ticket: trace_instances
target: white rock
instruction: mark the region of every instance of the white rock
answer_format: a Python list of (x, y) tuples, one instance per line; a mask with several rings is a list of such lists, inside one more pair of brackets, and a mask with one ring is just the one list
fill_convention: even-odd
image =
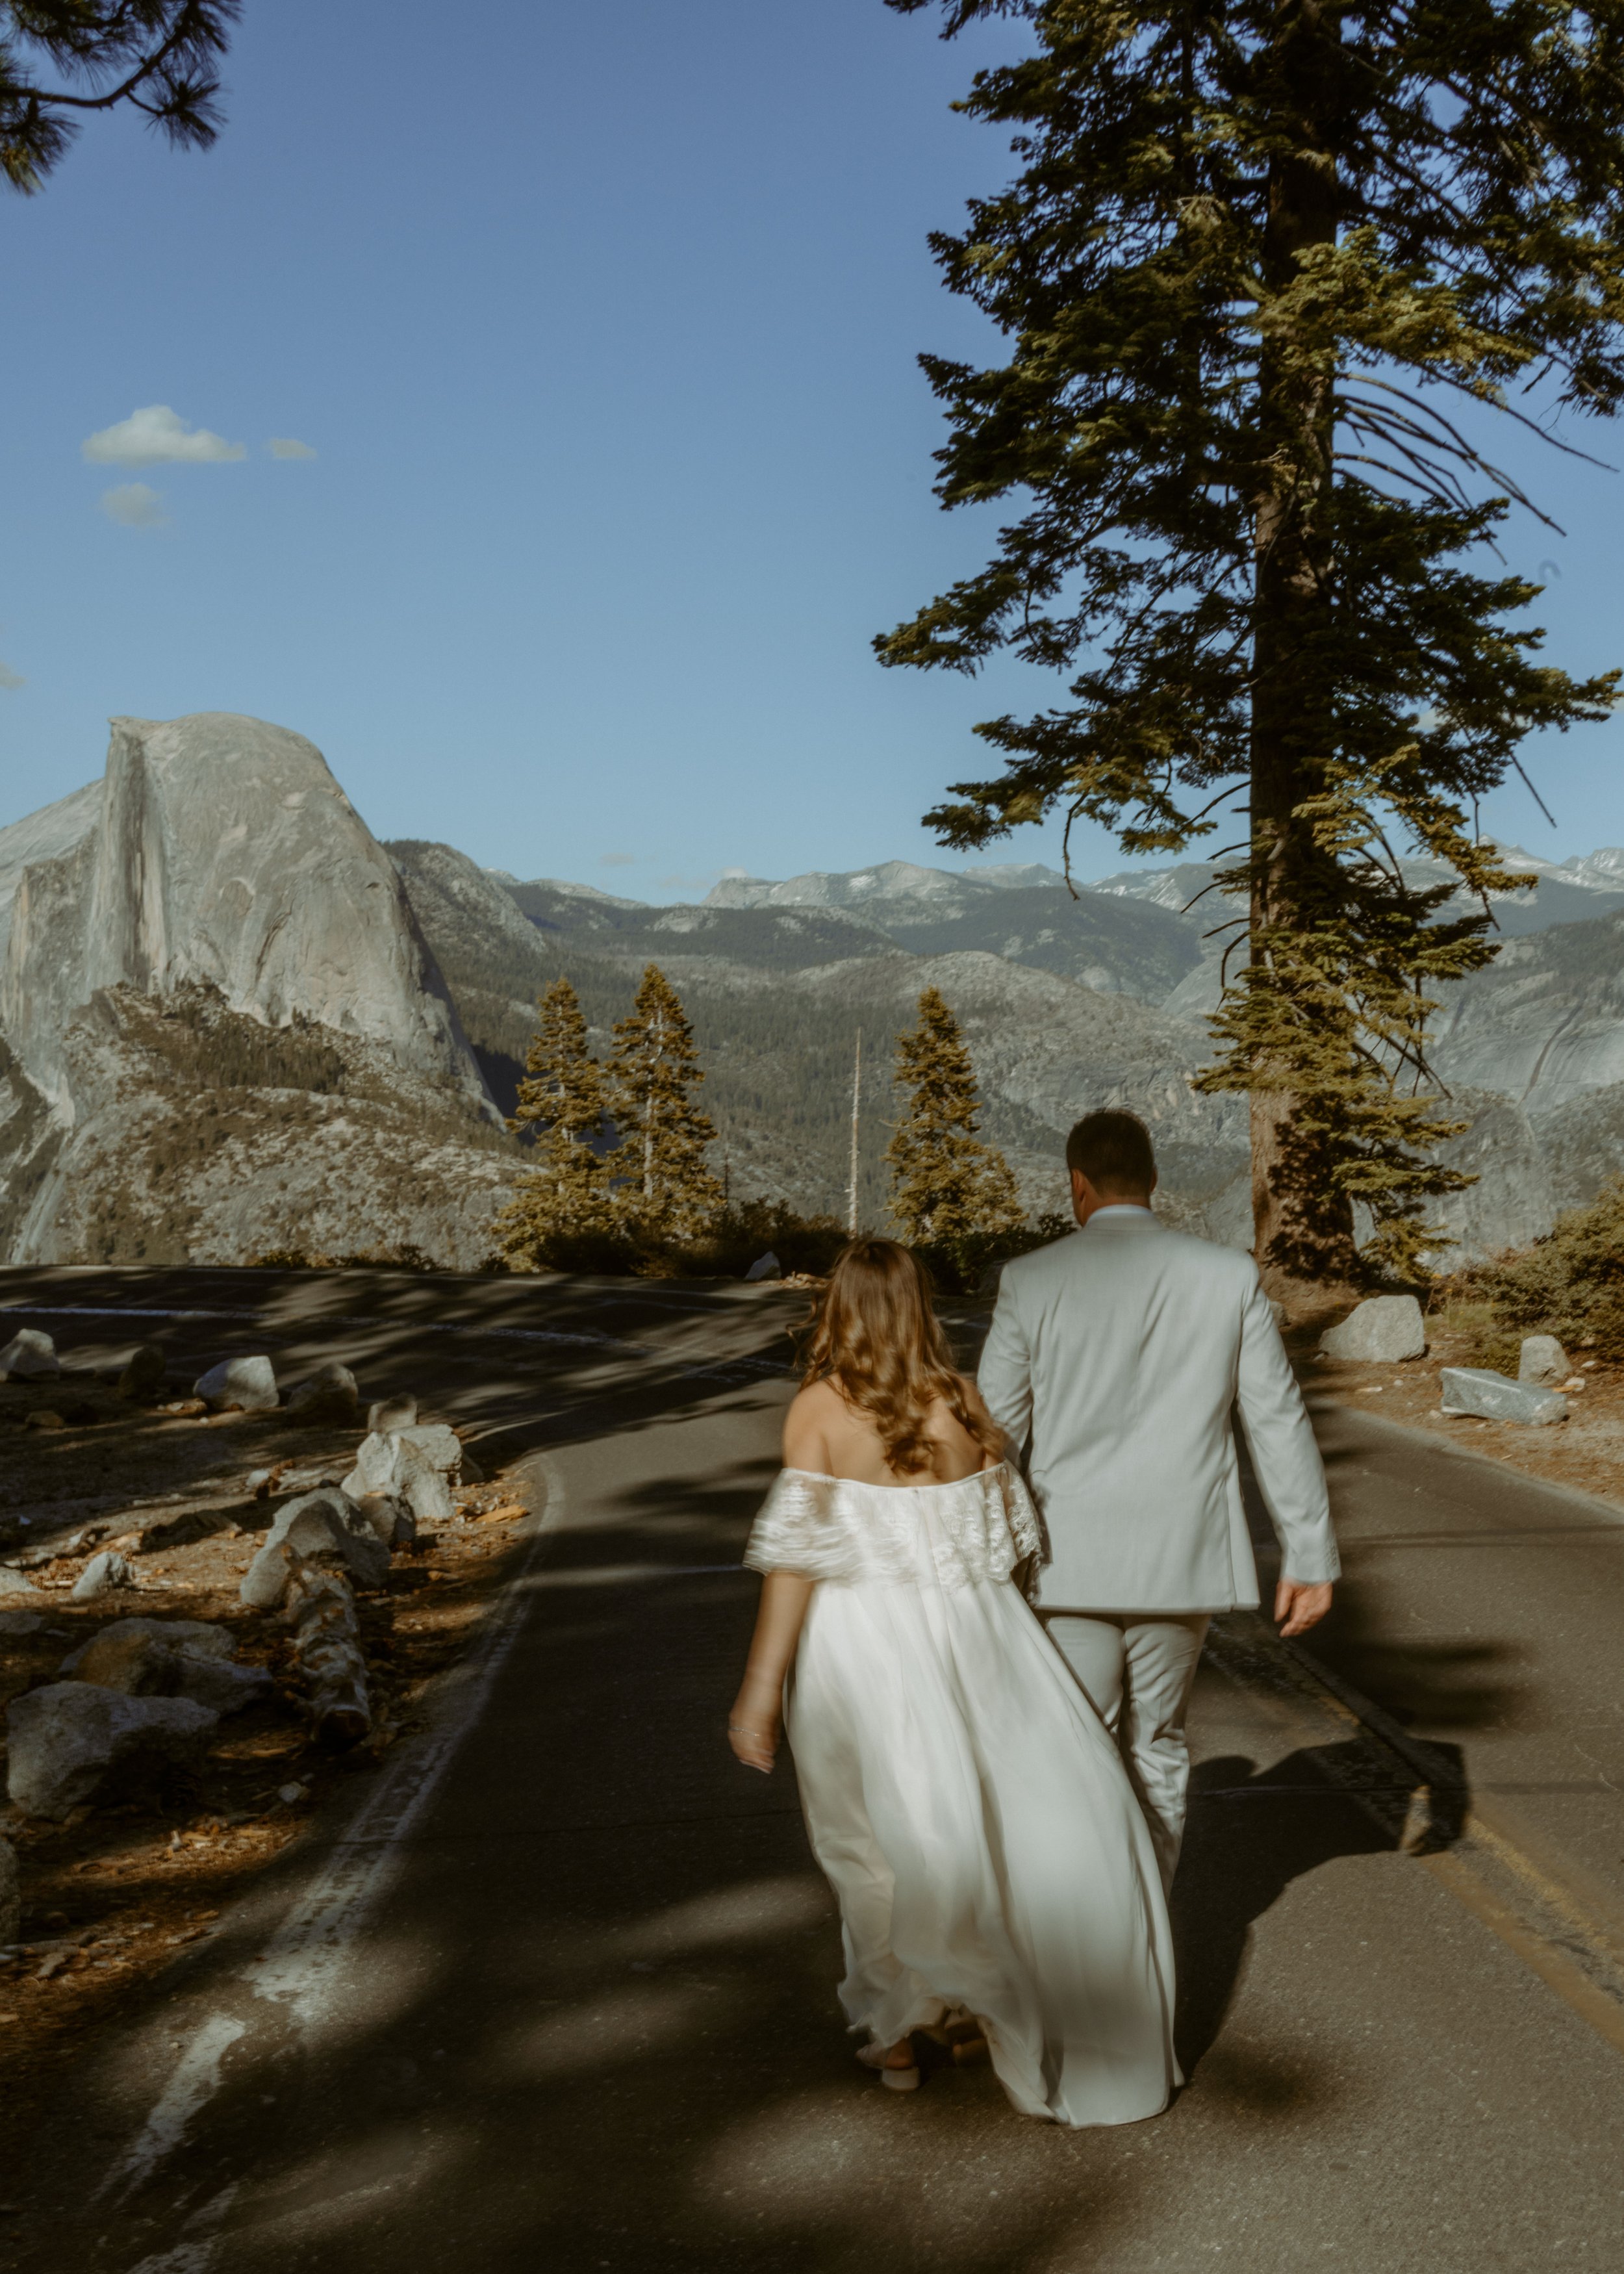
[(1320, 1347), (1322, 1355), (1346, 1361), (1386, 1365), (1424, 1355), (1426, 1346), (1425, 1327), (1418, 1301), (1413, 1295), (1394, 1295), (1367, 1299), (1357, 1305), (1347, 1319), (1322, 1337)]
[(403, 1428), (397, 1433), (402, 1444), (410, 1446), (432, 1467), (455, 1480), (459, 1475), (463, 1458), (462, 1443), (455, 1433), (447, 1424), (414, 1426)]
[(23, 1329), (0, 1352), (0, 1378), (21, 1380), (57, 1379), (61, 1370), (51, 1336), (40, 1330)]
[(368, 1409), (367, 1424), (369, 1433), (389, 1434), (416, 1425), (417, 1419), (417, 1400), (414, 1395), (402, 1394), (372, 1404)]
[(455, 1511), (449, 1487), (461, 1472), (462, 1449), (454, 1431), (445, 1425), (423, 1425), (388, 1434), (375, 1432), (365, 1439), (357, 1451), (356, 1465), (343, 1480), (342, 1490), (355, 1502), (380, 1495), (404, 1501), (420, 1524), (447, 1521)]
[(289, 1396), (287, 1411), (290, 1416), (312, 1421), (352, 1422), (358, 1412), (358, 1389), (353, 1372), (338, 1361), (329, 1361), (298, 1386)]
[(1445, 1368), (1440, 1374), (1441, 1409), (1446, 1413), (1475, 1416), (1537, 1425), (1557, 1424), (1568, 1417), (1567, 1398), (1550, 1389), (1512, 1381), (1509, 1377), (1487, 1369)]
[(744, 1273), (745, 1281), (756, 1283), (778, 1279), (782, 1276), (782, 1266), (775, 1253), (770, 1250), (753, 1262)]
[(253, 1608), (269, 1609), (281, 1601), (293, 1567), (300, 1557), (337, 1553), (352, 1576), (361, 1585), (381, 1586), (388, 1573), (389, 1554), (362, 1512), (342, 1489), (327, 1487), (306, 1495), (282, 1508), (239, 1589), (241, 1600)]
[(104, 1550), (92, 1557), (71, 1590), (71, 1600), (87, 1601), (112, 1590), (133, 1585), (133, 1571), (125, 1558), (115, 1551)]
[(39, 1598), (41, 1592), (19, 1570), (9, 1565), (0, 1564), (0, 1599)]
[(1570, 1362), (1560, 1341), (1554, 1337), (1547, 1335), (1524, 1337), (1521, 1342), (1518, 1382), (1552, 1388), (1565, 1387), (1572, 1370)]
[(414, 1448), (403, 1444), (402, 1465), (395, 1495), (404, 1500), (415, 1518), (425, 1525), (448, 1522), (455, 1512), (449, 1476)]
[(408, 1502), (389, 1495), (368, 1495), (357, 1503), (357, 1509), (381, 1543), (391, 1549), (408, 1547), (415, 1543), (417, 1530), (416, 1517)]
[(16, 1853), (10, 1841), (0, 1834), (0, 1945), (15, 1943), (20, 1938), (21, 1922), (20, 1878)]
[(268, 1356), (259, 1354), (223, 1360), (206, 1372), (194, 1384), (192, 1392), (216, 1411), (235, 1407), (248, 1412), (274, 1410), (279, 1403), (274, 1369)]
[(342, 1489), (354, 1502), (373, 1495), (393, 1494), (400, 1477), (402, 1464), (399, 1439), (395, 1434), (374, 1432), (364, 1438), (357, 1450), (354, 1467), (342, 1481)]
[(26, 1814), (61, 1821), (75, 1807), (111, 1789), (158, 1777), (170, 1768), (192, 1765), (204, 1749), (219, 1717), (212, 1711), (186, 1698), (133, 1697), (84, 1683), (66, 1681), (17, 1697), (7, 1709), (9, 1798)]

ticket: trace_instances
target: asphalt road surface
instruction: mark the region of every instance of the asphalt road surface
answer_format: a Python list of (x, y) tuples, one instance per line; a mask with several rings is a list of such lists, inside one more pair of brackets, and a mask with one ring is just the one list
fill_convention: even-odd
[(1074, 2135), (1015, 2117), (987, 2071), (945, 2071), (909, 2098), (883, 2093), (854, 2066), (835, 2002), (838, 1927), (804, 1842), (788, 1764), (763, 1781), (733, 1764), (721, 1729), (752, 1618), (756, 1582), (736, 1568), (748, 1520), (774, 1469), (793, 1297), (773, 1291), (248, 1274), (10, 1271), (0, 1292), (71, 1345), (155, 1333), (206, 1359), (236, 1348), (350, 1359), (370, 1394), (411, 1387), (524, 1462), (535, 1507), (522, 1567), (422, 1736), (407, 1742), (75, 2074), (13, 2199), (11, 2263), (33, 2274), (1182, 2274), (1182, 2269), (1624, 2269), (1623, 1731), (1617, 1670), (1624, 1617), (1624, 1527), (1609, 1510), (1364, 1416), (1320, 1416), (1350, 1573), (1334, 1623), (1294, 1654), (1246, 1618), (1215, 1631), (1194, 1702), (1195, 1804), (1176, 1898), (1186, 2090), (1156, 2122)]

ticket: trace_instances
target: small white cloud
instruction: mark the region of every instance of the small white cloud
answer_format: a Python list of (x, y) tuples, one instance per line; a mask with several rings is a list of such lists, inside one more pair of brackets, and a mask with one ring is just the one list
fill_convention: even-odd
[(244, 445), (231, 443), (208, 430), (192, 427), (167, 405), (153, 405), (135, 410), (127, 419), (92, 434), (80, 447), (86, 462), (137, 467), (169, 463), (216, 463), (242, 460), (247, 455)]
[(624, 853), (615, 852), (600, 856), (598, 866), (607, 868), (614, 868), (635, 865), (635, 856)]
[(313, 460), (319, 456), (314, 448), (297, 439), (285, 437), (273, 437), (268, 440), (265, 447), (271, 456), (281, 460)]
[(142, 482), (116, 486), (104, 493), (101, 501), (102, 510), (116, 523), (127, 527), (149, 528), (166, 525), (169, 517), (163, 512), (161, 494)]
[(26, 684), (24, 677), (0, 661), (0, 690), (15, 691)]
[(741, 867), (727, 867), (720, 872), (721, 880), (748, 879), (750, 872)]

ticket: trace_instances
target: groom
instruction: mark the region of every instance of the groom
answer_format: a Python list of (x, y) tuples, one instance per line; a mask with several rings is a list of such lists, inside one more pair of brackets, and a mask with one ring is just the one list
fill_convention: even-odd
[(1251, 1255), (1164, 1229), (1149, 1209), (1157, 1175), (1148, 1129), (1128, 1111), (1090, 1112), (1071, 1130), (1065, 1151), (1079, 1231), (1005, 1267), (978, 1379), (984, 1399), (1017, 1452), (1029, 1442), (1029, 1473), (1049, 1538), (1039, 1587), (1038, 1614), (1120, 1746), (1153, 1832), (1165, 1885), (1170, 1885), (1183, 1834), (1189, 1764), (1184, 1730), (1185, 1708), (1209, 1615), (1259, 1604), (1258, 1584), (1240, 1489), (1232, 1417), (1238, 1411), (1259, 1487), (1284, 1555), (1274, 1612), (1287, 1637), (1304, 1633), (1326, 1615), (1339, 1568), (1322, 1466), (1297, 1383)]

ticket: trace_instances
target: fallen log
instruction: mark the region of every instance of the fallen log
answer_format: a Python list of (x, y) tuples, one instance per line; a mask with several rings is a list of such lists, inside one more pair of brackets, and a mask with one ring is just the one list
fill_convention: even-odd
[(295, 1660), (310, 1685), (308, 1709), (313, 1737), (330, 1751), (347, 1751), (367, 1737), (372, 1728), (372, 1709), (350, 1581), (340, 1571), (306, 1558), (298, 1558), (289, 1574), (284, 1602), (284, 1615), (291, 1629)]

